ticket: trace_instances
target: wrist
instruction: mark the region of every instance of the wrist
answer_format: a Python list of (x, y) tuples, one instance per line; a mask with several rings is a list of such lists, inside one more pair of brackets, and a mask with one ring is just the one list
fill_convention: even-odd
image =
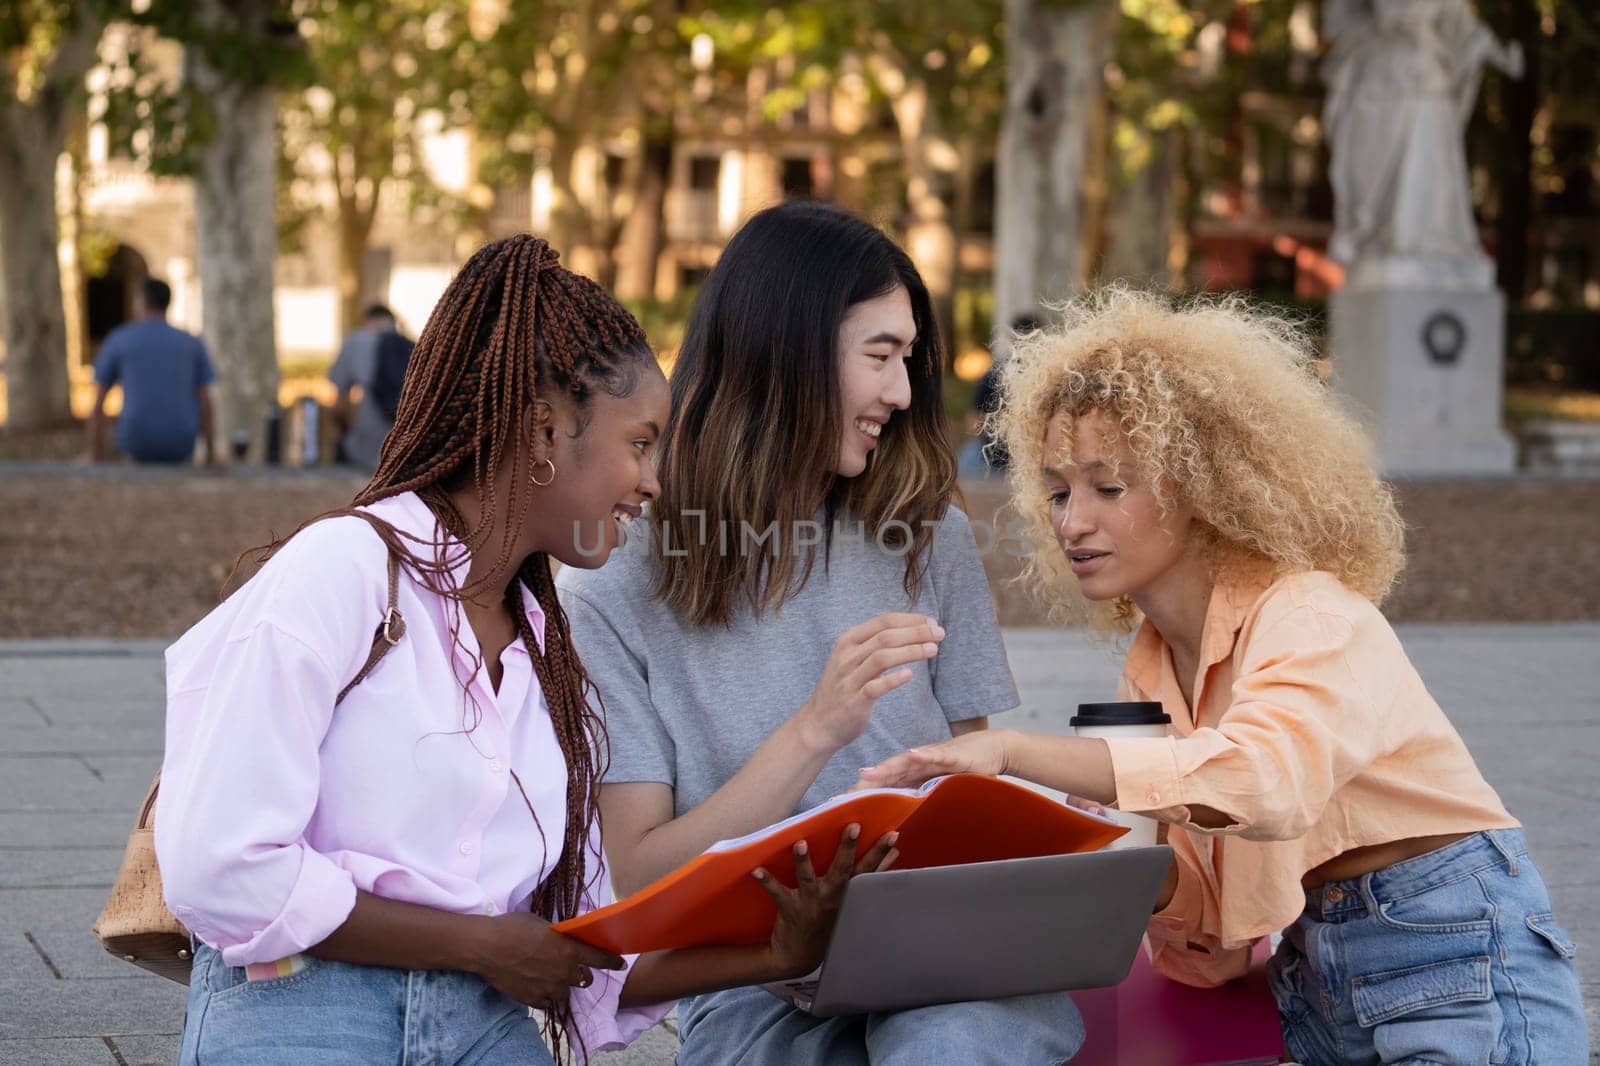
[(443, 968), (459, 970), (481, 976), (488, 970), (490, 961), (495, 955), (497, 937), (494, 918), (474, 915), (460, 915), (456, 929), (451, 930), (449, 964)]
[(814, 962), (786, 957), (768, 944), (761, 951), (758, 966), (761, 975), (760, 982), (787, 981), (802, 978), (816, 970), (821, 963), (820, 959)]
[(990, 730), (999, 753), (999, 767), (996, 771), (996, 776), (1021, 776), (1015, 773), (1017, 766), (1016, 731), (1008, 728)]
[(790, 720), (796, 740), (808, 756), (826, 759), (832, 757), (838, 747), (819, 725), (816, 720), (820, 713), (813, 702), (809, 699), (795, 713)]

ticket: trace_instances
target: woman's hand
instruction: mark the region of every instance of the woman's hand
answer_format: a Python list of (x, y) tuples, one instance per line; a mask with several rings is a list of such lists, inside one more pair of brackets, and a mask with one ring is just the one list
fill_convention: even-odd
[(860, 771), (859, 788), (888, 787), (914, 787), (933, 777), (964, 772), (995, 776), (1007, 771), (1008, 745), (1013, 734), (1010, 730), (987, 729), (965, 734), (947, 741), (908, 750)]
[(867, 726), (875, 701), (911, 680), (913, 674), (908, 664), (933, 658), (946, 632), (936, 621), (919, 614), (885, 613), (845, 632), (837, 641), (814, 692), (796, 714), (816, 748), (834, 752), (858, 738)]
[(806, 840), (794, 844), (797, 887), (791, 891), (762, 867), (751, 873), (775, 900), (778, 914), (767, 950), (777, 980), (801, 977), (815, 970), (823, 960), (846, 886), (852, 876), (887, 868), (899, 854), (894, 848), (898, 833), (888, 833), (858, 862), (855, 854), (861, 827), (853, 823), (846, 828), (828, 872), (819, 878), (814, 870)]
[(520, 911), (490, 919), (472, 971), (515, 1001), (543, 1009), (565, 1002), (572, 987), (587, 988), (593, 981), (592, 969), (621, 970), (625, 964), (621, 957), (555, 932), (542, 917)]

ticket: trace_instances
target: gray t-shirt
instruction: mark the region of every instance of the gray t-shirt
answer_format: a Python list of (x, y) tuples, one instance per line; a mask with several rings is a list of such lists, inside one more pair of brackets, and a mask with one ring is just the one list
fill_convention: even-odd
[[(820, 552), (809, 582), (777, 612), (754, 618), (747, 604), (737, 608), (731, 628), (691, 626), (652, 594), (660, 547), (654, 538), (639, 531), (598, 570), (563, 569), (557, 583), (580, 659), (601, 694), (610, 744), (609, 782), (658, 781), (674, 788), (675, 817), (701, 804), (741, 769), (759, 745), (811, 696), (836, 641), (847, 630), (884, 612), (916, 611), (935, 618), (947, 631), (936, 659), (913, 665), (914, 679), (880, 699), (862, 736), (833, 756), (796, 808), (805, 810), (855, 785), (859, 770), (907, 748), (949, 737), (949, 723), (1013, 709), (1019, 701), (968, 517), (952, 506), (936, 529), (925, 579), (914, 603), (904, 591), (904, 556), (878, 548), (869, 537), (836, 536), (831, 563), (825, 572)], [(859, 530), (858, 520), (839, 518), (845, 530)]]
[(351, 332), (346, 338), (328, 374), (329, 380), (342, 392), (358, 385), (364, 392), (353, 413), (350, 427), (340, 441), (345, 460), (369, 471), (376, 468), (382, 444), (392, 426), (373, 398), (372, 389), (376, 374), (380, 331), (363, 328)]

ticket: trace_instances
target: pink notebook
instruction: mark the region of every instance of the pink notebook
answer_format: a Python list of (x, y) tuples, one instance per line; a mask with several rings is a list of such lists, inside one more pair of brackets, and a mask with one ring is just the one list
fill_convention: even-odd
[(1117, 986), (1071, 993), (1085, 1019), (1086, 1041), (1071, 1066), (1245, 1066), (1278, 1063), (1285, 1057), (1276, 1006), (1266, 982), (1265, 968), (1270, 952), (1264, 939), (1256, 948), (1251, 969), (1245, 977), (1211, 990), (1182, 985), (1155, 972), (1144, 949), (1138, 952), (1128, 977)]

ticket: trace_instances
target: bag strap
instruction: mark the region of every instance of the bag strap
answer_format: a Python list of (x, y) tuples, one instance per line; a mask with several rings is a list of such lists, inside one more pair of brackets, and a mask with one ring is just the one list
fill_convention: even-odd
[[(375, 633), (369, 656), (360, 671), (339, 693), (335, 703), (336, 708), (354, 687), (368, 676), (391, 647), (398, 643), (404, 636), (406, 627), (403, 617), (397, 606), (399, 569), (399, 558), (391, 549), (388, 554), (388, 587), (386, 612)], [(160, 776), (159, 771), (141, 809), (135, 828), (141, 830), (151, 829), (150, 820), (159, 790)], [(364, 512), (355, 513), (373, 523)]]
[[(405, 621), (397, 606), (399, 569), (399, 558), (393, 550), (387, 550), (387, 603), (384, 617), (375, 632), (367, 660), (360, 670), (339, 693), (335, 702), (336, 708), (348, 693), (370, 674), (391, 647), (399, 643), (405, 633)], [(376, 526), (376, 520), (357, 510), (357, 514)]]

